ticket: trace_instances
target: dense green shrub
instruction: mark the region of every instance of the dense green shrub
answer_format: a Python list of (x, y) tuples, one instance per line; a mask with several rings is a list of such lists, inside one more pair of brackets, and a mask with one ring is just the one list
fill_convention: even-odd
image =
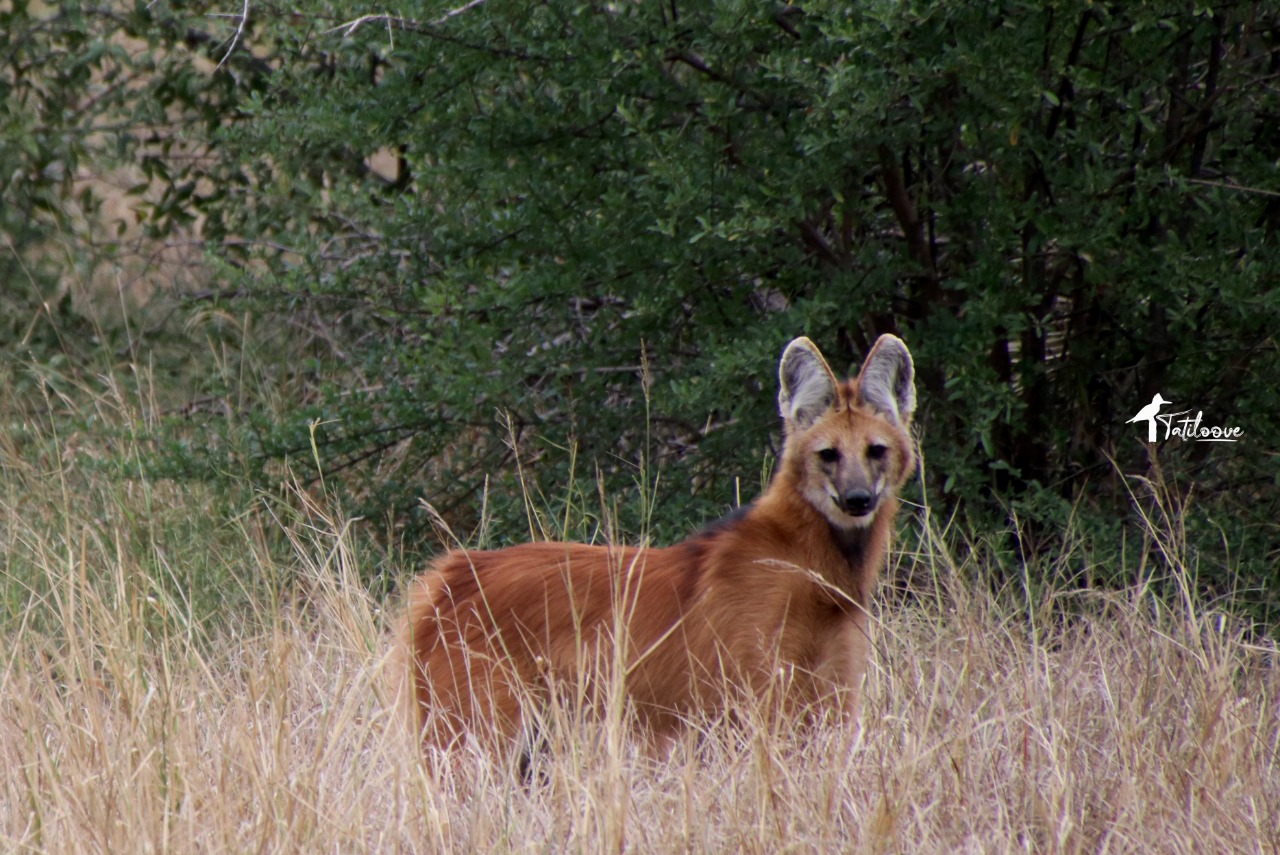
[[(281, 459), (357, 486), (367, 512), (416, 526), (424, 496), (462, 530), (478, 519), (486, 483), (495, 540), (526, 537), (518, 480), (560, 498), (572, 476), (591, 497), (597, 470), (611, 496), (643, 483), (658, 501), (632, 504), (663, 540), (755, 493), (772, 456), (776, 357), (790, 336), (809, 334), (839, 367), (855, 364), (877, 334), (893, 330), (908, 340), (919, 366), (921, 430), (931, 496), (989, 523), (1018, 520), (1017, 550), (1033, 549), (1070, 516), (1110, 540), (1148, 497), (1119, 473), (1148, 474), (1154, 450), (1169, 494), (1187, 501), (1187, 535), (1204, 551), (1232, 544), (1233, 561), (1207, 561), (1210, 584), (1275, 585), (1280, 431), (1279, 216), (1280, 14), (1270, 3), (1056, 2), (558, 3), (399, 4), (396, 14), (303, 0), (285, 10), (252, 4), (249, 25), (227, 38), (192, 38), (206, 9), (147, 8), (186, 44), (211, 49), (237, 99), (215, 115), (220, 129), (185, 196), (170, 194), (171, 209), (200, 214), (227, 277), (213, 299), (242, 299), (312, 337), (312, 359), (281, 367), (314, 391), (292, 420), (255, 418), (241, 445), (264, 470)], [(1145, 443), (1143, 425), (1125, 424), (1156, 393), (1214, 424), (1242, 426), (1239, 443)], [(1226, 578), (1238, 559), (1248, 565), (1243, 583)]]
[[(1159, 448), (1201, 497), (1232, 499), (1242, 520), (1267, 526), (1276, 496), (1278, 271), (1277, 250), (1277, 12), (1259, 4), (932, 3), (680, 4), (486, 3), (443, 17), (440, 8), (417, 8), (296, 39), (267, 93), (250, 100), (221, 145), (238, 178), (214, 213), (225, 232), (272, 239), (238, 287), (315, 328), (349, 368), (305, 417), (333, 418), (323, 435), (334, 468), (395, 448), (398, 466), (375, 472), (402, 502), (424, 493), (446, 508), (473, 507), (483, 479), (514, 471), (495, 413), (509, 413), (517, 437), (567, 448), (627, 484), (643, 456), (666, 479), (661, 523), (730, 504), (735, 478), (759, 472), (773, 423), (774, 363), (784, 341), (803, 331), (849, 365), (880, 331), (904, 334), (921, 365), (924, 445), (938, 495), (1059, 515), (1073, 501), (1112, 516), (1128, 505), (1114, 470), (1142, 471), (1149, 453), (1129, 418), (1156, 393), (1246, 429), (1243, 442)], [(263, 454), (307, 450), (302, 424), (263, 432)], [(563, 453), (525, 468), (545, 484), (564, 482)], [(653, 385), (643, 396), (642, 357)]]

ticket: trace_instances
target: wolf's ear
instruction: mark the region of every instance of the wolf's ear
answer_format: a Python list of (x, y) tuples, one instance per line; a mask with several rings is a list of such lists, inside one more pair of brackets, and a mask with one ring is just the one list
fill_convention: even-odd
[(885, 334), (878, 339), (865, 361), (859, 375), (859, 397), (861, 402), (870, 406), (901, 426), (906, 426), (910, 423), (916, 404), (913, 361), (905, 344), (896, 336)]
[(779, 370), (780, 388), (778, 399), (780, 413), (785, 422), (792, 423), (802, 429), (808, 427), (832, 406), (836, 398), (836, 381), (827, 363), (815, 345), (805, 336), (792, 341), (785, 349), (780, 362)]

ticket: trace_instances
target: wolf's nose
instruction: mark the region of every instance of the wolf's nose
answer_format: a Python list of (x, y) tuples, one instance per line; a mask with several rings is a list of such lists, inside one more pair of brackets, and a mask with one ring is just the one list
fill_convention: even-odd
[(845, 513), (855, 516), (862, 516), (871, 512), (875, 507), (876, 502), (875, 497), (870, 491), (863, 489), (855, 489), (846, 493), (841, 497), (840, 506)]

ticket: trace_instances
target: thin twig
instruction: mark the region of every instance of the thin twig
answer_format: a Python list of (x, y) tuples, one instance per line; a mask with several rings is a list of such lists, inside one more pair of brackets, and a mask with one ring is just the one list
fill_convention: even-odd
[(1250, 193), (1274, 197), (1280, 197), (1280, 191), (1269, 190), (1261, 188), (1244, 186), (1232, 183), (1192, 178), (1183, 179), (1189, 183), (1247, 193)]
[(437, 26), (442, 24), (452, 18), (478, 6), (483, 4), (486, 0), (472, 0), (462, 6), (448, 12), (431, 22), (431, 26)]
[(414, 20), (383, 14), (368, 14), (326, 31), (326, 34), (342, 31), (343, 37), (348, 37), (361, 27), (368, 23), (379, 22), (385, 23), (389, 29), (395, 28), (413, 32), (422, 30), (422, 24)]
[(326, 33), (341, 31), (345, 37), (349, 37), (357, 30), (366, 24), (377, 22), (386, 24), (389, 30), (395, 28), (416, 33), (428, 27), (437, 27), (451, 19), (483, 4), (486, 0), (470, 0), (464, 5), (449, 11), (425, 25), (418, 21), (386, 14), (372, 14), (363, 16), (326, 31)]
[(215, 68), (215, 71), (220, 70), (234, 51), (241, 40), (246, 26), (249, 12), (249, 0), (243, 0), (243, 3), (239, 22), (226, 52)]

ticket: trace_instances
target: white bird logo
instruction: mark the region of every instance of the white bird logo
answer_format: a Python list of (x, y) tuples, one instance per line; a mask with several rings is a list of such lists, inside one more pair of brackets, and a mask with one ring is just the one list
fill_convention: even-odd
[(1162, 398), (1160, 394), (1156, 392), (1150, 404), (1145, 406), (1132, 418), (1125, 423), (1128, 424), (1143, 420), (1148, 421), (1148, 442), (1155, 442), (1157, 439), (1156, 416), (1162, 405), (1172, 403)]

